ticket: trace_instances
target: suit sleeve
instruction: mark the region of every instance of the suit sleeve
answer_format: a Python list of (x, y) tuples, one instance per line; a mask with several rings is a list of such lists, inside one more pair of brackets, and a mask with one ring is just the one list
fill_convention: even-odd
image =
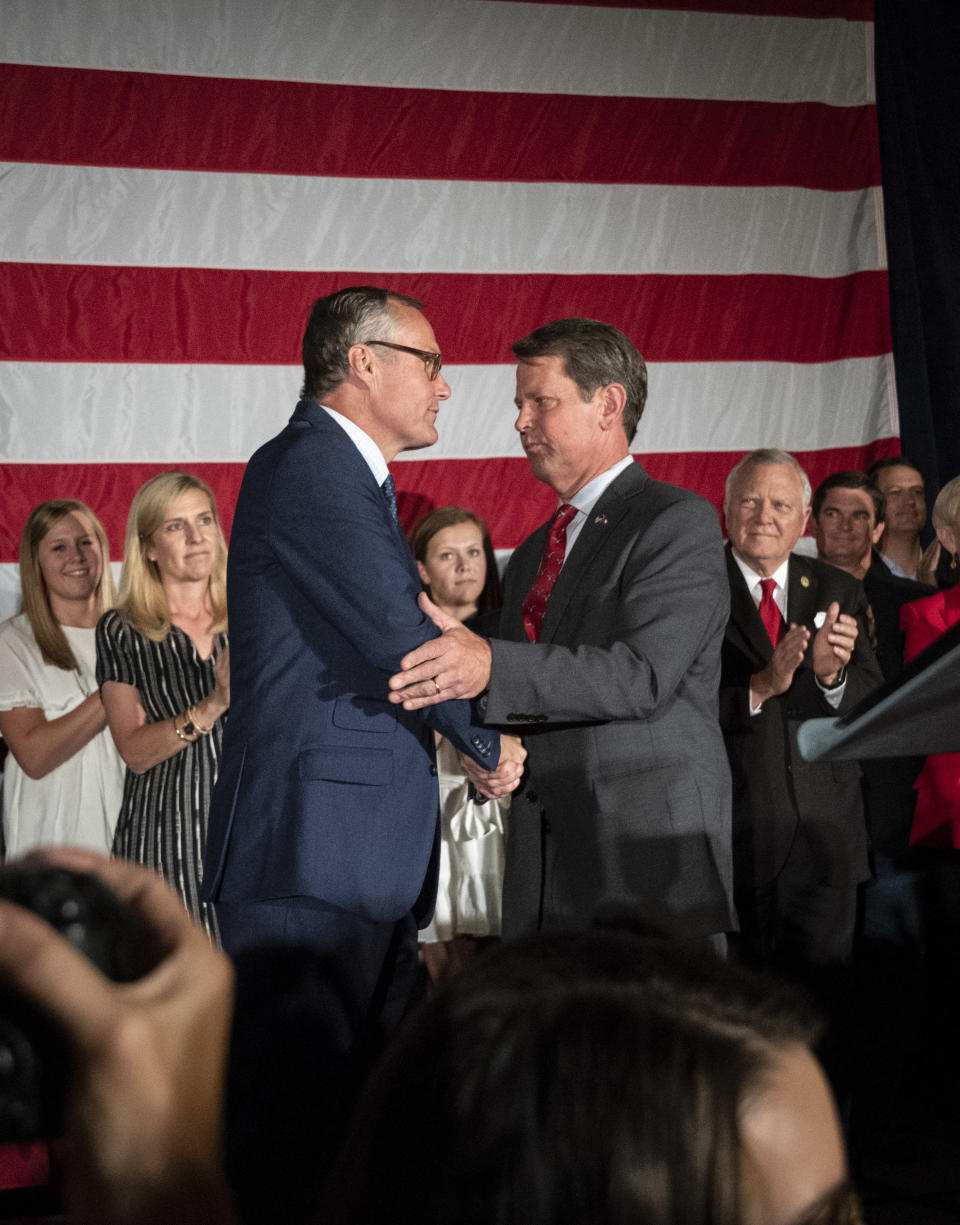
[[(291, 583), (331, 629), (340, 634), (379, 676), (374, 680), (386, 701), (388, 677), (399, 671), (403, 656), (440, 632), (416, 604), (421, 589), (407, 554), (405, 542), (389, 521), (381, 491), (338, 438), (331, 453), (318, 454), (315, 472), (304, 480), (303, 451), (285, 457), (276, 467), (269, 493), (269, 540), (273, 556)], [(499, 737), (488, 729), (473, 726), (469, 702), (449, 701), (419, 712), (417, 716), (486, 768), (494, 769), (499, 759)], [(354, 449), (345, 435), (345, 446)]]
[(677, 499), (637, 532), (609, 589), (597, 595), (598, 622), (601, 602), (616, 601), (608, 641), (590, 644), (592, 615), (587, 601), (581, 614), (585, 643), (575, 647), (494, 640), (491, 644), (493, 661), (486, 713), (488, 723), (523, 722), (525, 713), (540, 723), (647, 719), (670, 701), (692, 666), (711, 644), (718, 644), (730, 603), (718, 522), (712, 507), (699, 499)]
[[(847, 667), (843, 696), (837, 706), (830, 705), (815, 678), (812, 665), (812, 651), (810, 646), (786, 693), (767, 700), (763, 709), (775, 703), (782, 704), (789, 717), (800, 720), (841, 714), (850, 709), (884, 680), (869, 642), (867, 600), (861, 584), (838, 572), (825, 581), (820, 577), (816, 603), (811, 611), (824, 609), (836, 599), (842, 612), (854, 616), (858, 622), (859, 630), (851, 659)], [(749, 705), (749, 688), (752, 675), (761, 670), (763, 664), (738, 650), (728, 638), (724, 643), (720, 695), (720, 722), (726, 732), (747, 731), (762, 714), (751, 715)], [(812, 637), (818, 629), (811, 619), (806, 622)]]
[(844, 694), (836, 707), (830, 705), (813, 674), (812, 653), (809, 649), (804, 660), (803, 677), (804, 684), (812, 685), (817, 695), (811, 699), (812, 718), (825, 714), (842, 714), (853, 707), (883, 682), (883, 674), (869, 642), (869, 622), (867, 598), (862, 582), (855, 582), (844, 590), (824, 590), (823, 599), (829, 604), (838, 599), (840, 611), (856, 618), (857, 624), (860, 628), (846, 672)]

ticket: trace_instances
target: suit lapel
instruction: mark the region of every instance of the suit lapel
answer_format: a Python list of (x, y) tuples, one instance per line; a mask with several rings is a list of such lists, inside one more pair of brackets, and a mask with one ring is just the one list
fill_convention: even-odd
[(298, 403), (289, 424), (305, 422), (314, 428), (337, 438), (344, 437), (348, 443), (345, 453), (355, 470), (355, 479), (361, 485), (366, 484), (381, 509), (386, 527), (402, 552), (409, 570), (413, 575), (419, 587), (421, 582), (408, 542), (401, 526), (393, 519), (388, 502), (383, 490), (378, 484), (366, 460), (349, 435), (336, 423), (319, 403), (312, 399), (305, 399)]
[(807, 564), (803, 558), (792, 553), (789, 561), (788, 606), (788, 621), (800, 625), (806, 625), (815, 634), (814, 616), (818, 610), (818, 581), (816, 568)]
[(628, 510), (631, 496), (637, 496), (648, 478), (640, 463), (635, 463), (615, 478), (591, 509), (564, 564), (547, 604), (539, 641), (544, 642), (552, 641), (571, 599), (583, 580), (597, 555), (607, 541), (614, 538), (619, 523)]
[(773, 646), (750, 592), (749, 588), (728, 544), (726, 548), (726, 556), (731, 598), (731, 613), (728, 632), (741, 637), (741, 645), (754, 657), (766, 665), (773, 652)]

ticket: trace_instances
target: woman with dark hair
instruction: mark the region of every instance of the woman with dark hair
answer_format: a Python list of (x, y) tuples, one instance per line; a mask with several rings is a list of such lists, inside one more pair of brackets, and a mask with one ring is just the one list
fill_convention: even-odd
[(106, 728), (106, 716), (96, 684), (95, 626), (102, 613), (113, 605), (114, 591), (107, 539), (99, 519), (81, 502), (69, 498), (42, 502), (30, 514), (21, 534), (19, 561), (23, 612), (0, 625), (0, 734), (10, 751), (4, 769), (3, 826), (7, 854), (11, 856), (39, 844), (72, 843), (100, 850), (109, 850), (122, 794), (123, 768)]
[(810, 1050), (817, 1029), (804, 1004), (779, 987), (711, 956), (661, 939), (611, 931), (524, 939), (497, 948), (439, 989), (389, 1049), (362, 1098), (329, 1195), (326, 1225), (380, 1225), (413, 1218), (425, 1225), (584, 1225), (853, 1225), (860, 1221), (859, 1202), (849, 1183), (838, 1117), (825, 1077)]
[(472, 625), (475, 618), (482, 618), (491, 626), (490, 616), (499, 613), (502, 601), (502, 587), (490, 536), (485, 522), (473, 512), (458, 506), (450, 505), (434, 509), (416, 523), (410, 535), (410, 543), (425, 590), (434, 603), (453, 616)]
[[(435, 914), (429, 926), (420, 933), (421, 956), (434, 982), (459, 969), (482, 940), (499, 935), (503, 868), (504, 824), (509, 808), (509, 797), (479, 802), (460, 767), (454, 747), (442, 737), (437, 738), (437, 756), (441, 809), (441, 843), (438, 893)], [(480, 632), (495, 629), (501, 598), (500, 581), (489, 533), (485, 523), (473, 512), (457, 506), (445, 506), (428, 513), (415, 524), (410, 539), (420, 578), (428, 595), (442, 610)]]
[(173, 471), (151, 478), (135, 495), (129, 513), (117, 608), (103, 616), (97, 628), (98, 676), (111, 732), (127, 770), (113, 853), (155, 869), (175, 886), (193, 916), (215, 941), (219, 938), (214, 906), (199, 899), (209, 804), (220, 763), (224, 719), (230, 703), (226, 602), (226, 547), (210, 487), (189, 473)]

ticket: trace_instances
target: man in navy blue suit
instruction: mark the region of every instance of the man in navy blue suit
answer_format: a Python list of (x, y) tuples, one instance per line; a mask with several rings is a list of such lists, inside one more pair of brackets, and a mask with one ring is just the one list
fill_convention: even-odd
[[(432, 914), (436, 885), (438, 821), (435, 731), (491, 772), (501, 763), (501, 737), (472, 720), (469, 702), (451, 700), (412, 715), (387, 700), (387, 680), (407, 652), (439, 632), (416, 603), (421, 586), (399, 524), (388, 463), (400, 452), (434, 444), (439, 404), (450, 396), (432, 328), (416, 301), (378, 288), (347, 288), (315, 302), (303, 341), (305, 378), (301, 401), (285, 429), (252, 456), (240, 490), (232, 532), (228, 572), (232, 704), (219, 780), (212, 802), (203, 894), (216, 902), (226, 951), (301, 946), (323, 955), (343, 1001), (344, 1046), (388, 1030), (399, 1017), (416, 969), (416, 928)], [(519, 782), (523, 750), (515, 740), (489, 785), (497, 795)]]

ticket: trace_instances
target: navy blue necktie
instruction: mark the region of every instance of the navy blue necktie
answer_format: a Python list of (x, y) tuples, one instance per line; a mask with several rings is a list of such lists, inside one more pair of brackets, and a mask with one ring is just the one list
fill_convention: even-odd
[(380, 487), (387, 501), (393, 521), (399, 528), (399, 522), (394, 479), (389, 473)]

